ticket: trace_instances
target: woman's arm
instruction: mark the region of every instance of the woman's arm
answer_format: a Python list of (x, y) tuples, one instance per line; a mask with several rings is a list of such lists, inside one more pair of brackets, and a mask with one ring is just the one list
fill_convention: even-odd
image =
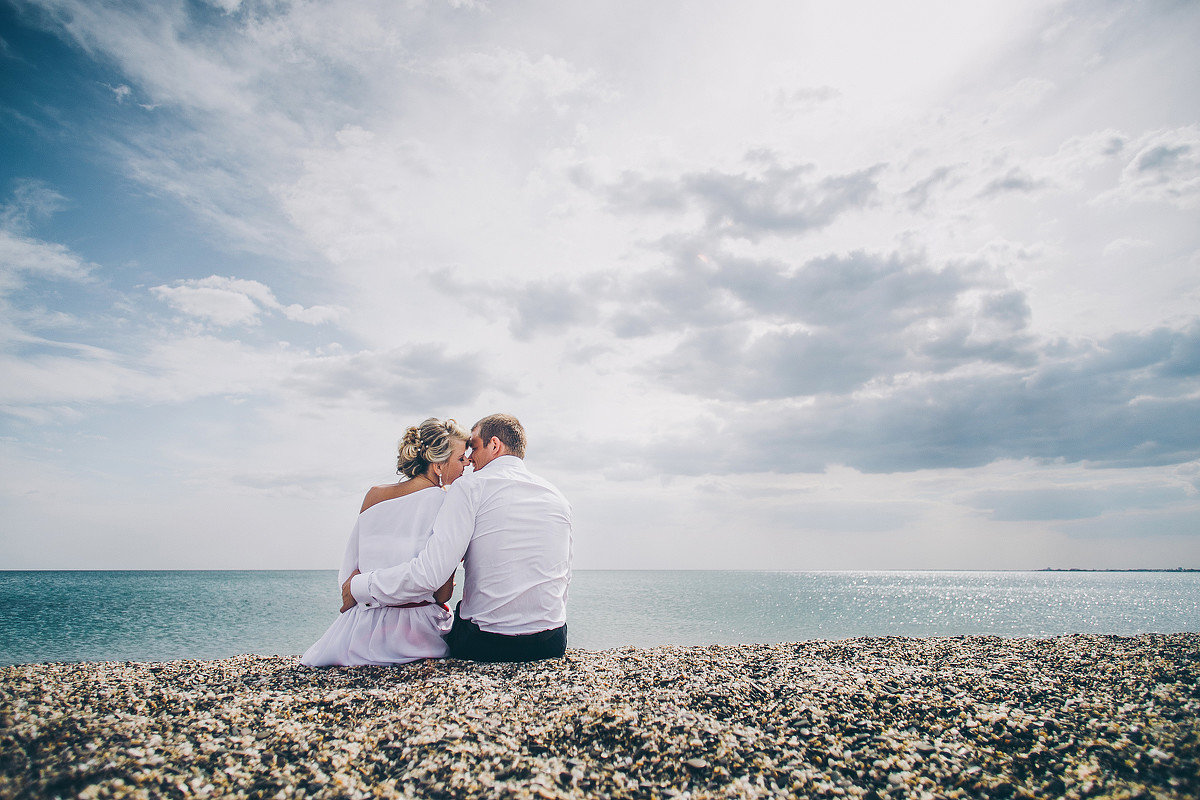
[(354, 607), (357, 603), (350, 591), (351, 580), (356, 575), (360, 574), (359, 570), (356, 568), (352, 574), (344, 581), (341, 588), (342, 600), (342, 604), (339, 613), (343, 613)]
[(350, 580), (359, 573), (358, 562), (359, 521), (356, 520), (347, 544), (338, 578), (341, 589), (343, 602), (339, 613), (344, 612), (354, 605), (353, 601), (347, 605), (346, 597)]
[(358, 573), (358, 559), (359, 525), (356, 520), (349, 538), (344, 552), (343, 559), (339, 572), (338, 579), (339, 585), (346, 582), (352, 575)]
[(434, 600), (440, 604), (446, 604), (452, 596), (455, 582), (453, 573), (448, 580), (434, 594)]

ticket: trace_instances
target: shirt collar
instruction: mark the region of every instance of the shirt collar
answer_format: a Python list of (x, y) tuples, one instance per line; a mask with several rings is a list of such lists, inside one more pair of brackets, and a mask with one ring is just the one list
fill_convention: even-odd
[(484, 466), (481, 471), (490, 469), (495, 465), (498, 471), (521, 467), (523, 466), (523, 460), (515, 455), (508, 454), (497, 457)]

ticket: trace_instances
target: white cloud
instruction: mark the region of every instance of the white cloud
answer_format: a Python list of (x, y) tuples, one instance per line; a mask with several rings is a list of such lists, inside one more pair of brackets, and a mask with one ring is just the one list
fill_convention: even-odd
[(1033, 176), (1024, 168), (1018, 166), (1007, 169), (1004, 174), (989, 181), (980, 192), (979, 196), (985, 198), (1009, 192), (1030, 193), (1046, 188), (1049, 183), (1044, 179)]
[(644, 213), (660, 210), (679, 212), (694, 204), (703, 212), (708, 234), (753, 239), (770, 234), (797, 234), (828, 227), (838, 216), (869, 206), (877, 201), (878, 181), (883, 166), (875, 165), (849, 173), (816, 177), (814, 164), (781, 165), (773, 152), (756, 151), (746, 155), (746, 169), (740, 172), (710, 171), (685, 174), (679, 177), (650, 179), (627, 171), (619, 181), (604, 189), (615, 208), (632, 213)]
[(775, 89), (774, 102), (776, 109), (783, 115), (790, 116), (815, 110), (824, 105), (832, 103), (841, 97), (841, 92), (830, 86), (787, 88), (779, 87)]
[(38, 355), (18, 358), (7, 356), (0, 357), (0, 370), (7, 377), (0, 391), (0, 403), (7, 407), (54, 406), (66, 403), (110, 402), (135, 398), (144, 393), (151, 383), (145, 374), (119, 362), (114, 354), (103, 354), (101, 358), (91, 357)]
[(1194, 125), (1176, 129), (1157, 131), (1141, 137), (1128, 148), (1129, 160), (1121, 174), (1120, 184), (1109, 196), (1129, 202), (1162, 202), (1188, 209), (1196, 208), (1200, 203), (1200, 126)]
[(64, 245), (40, 240), (27, 234), (35, 222), (46, 219), (64, 206), (66, 198), (40, 181), (23, 180), (16, 183), (11, 201), (0, 208), (0, 297), (11, 294), (32, 278), (73, 281), (86, 281), (96, 266), (88, 262)]
[(238, 324), (257, 324), (262, 308), (249, 296), (241, 292), (220, 288), (186, 284), (172, 287), (160, 286), (151, 288), (153, 293), (186, 315), (201, 318), (222, 326)]
[(342, 310), (327, 306), (314, 306), (306, 308), (297, 304), (283, 306), (265, 284), (255, 281), (213, 275), (206, 278), (181, 281), (171, 286), (162, 285), (150, 288), (153, 294), (186, 315), (207, 321), (217, 326), (258, 325), (265, 311), (279, 311), (288, 319), (313, 325), (338, 321)]
[(326, 306), (318, 306), (304, 307), (298, 304), (292, 304), (281, 308), (282, 312), (288, 319), (312, 325), (318, 325), (326, 323), (337, 323), (343, 315), (343, 309)]
[(1015, 112), (1027, 112), (1037, 108), (1056, 87), (1052, 81), (1042, 78), (1026, 77), (1009, 87), (997, 93), (994, 99), (994, 112), (1007, 117)]
[(1112, 129), (1108, 129), (1079, 136), (1074, 136), (1063, 142), (1052, 161), (1061, 168), (1059, 173), (1077, 179), (1081, 173), (1103, 167), (1126, 156), (1128, 151), (1129, 139), (1127, 135)]
[(566, 60), (548, 55), (533, 60), (527, 53), (500, 48), (488, 52), (467, 52), (436, 62), (430, 71), (442, 77), (455, 89), (469, 96), (476, 102), (482, 102), (515, 113), (528, 103), (548, 102), (557, 113), (565, 113), (575, 101), (591, 102), (611, 98), (611, 92), (597, 85), (594, 74), (580, 71)]
[(34, 222), (47, 219), (66, 205), (66, 198), (45, 182), (34, 179), (22, 179), (15, 182), (11, 201), (0, 208), (0, 226), (7, 230), (24, 230), (29, 228)]
[(33, 277), (77, 281), (86, 280), (95, 267), (61, 244), (44, 242), (0, 229), (0, 293), (10, 293), (27, 279)]
[(122, 84), (115, 86), (104, 84), (113, 94), (118, 104), (124, 103), (132, 94), (132, 90), (128, 85)]
[(242, 0), (204, 0), (206, 3), (227, 13), (232, 13), (238, 11), (242, 4)]
[(992, 519), (1015, 521), (1044, 520), (1073, 520), (1095, 518), (1115, 510), (1155, 509), (1196, 503), (1183, 486), (1155, 482), (1142, 485), (1124, 485), (1095, 481), (1086, 486), (1047, 486), (1017, 490), (985, 491), (978, 494), (974, 501), (979, 507), (988, 511)]
[(1103, 254), (1107, 257), (1112, 256), (1120, 256), (1129, 252), (1141, 250), (1152, 247), (1153, 243), (1147, 239), (1127, 237), (1123, 237), (1113, 240), (1104, 246)]

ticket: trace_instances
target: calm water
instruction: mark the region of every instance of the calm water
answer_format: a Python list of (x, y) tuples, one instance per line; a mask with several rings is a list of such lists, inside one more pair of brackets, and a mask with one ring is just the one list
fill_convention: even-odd
[[(572, 585), (568, 610), (569, 646), (597, 650), (627, 645), (764, 643), (863, 636), (991, 634), (1006, 636), (1048, 636), (1069, 633), (1130, 633), (1200, 631), (1200, 573), (891, 572), (577, 571)], [(299, 654), (321, 634), (333, 618), (340, 600), (334, 571), (140, 572), (0, 572), (0, 664), (52, 661), (156, 660), (221, 657), (243, 653)]]

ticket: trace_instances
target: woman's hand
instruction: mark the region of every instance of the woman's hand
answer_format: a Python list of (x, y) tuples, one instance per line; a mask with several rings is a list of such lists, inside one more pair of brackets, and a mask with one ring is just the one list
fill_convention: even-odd
[(339, 613), (344, 613), (357, 604), (357, 601), (351, 592), (351, 582), (354, 576), (359, 575), (361, 571), (356, 568), (343, 584), (341, 588), (342, 600), (342, 606)]

